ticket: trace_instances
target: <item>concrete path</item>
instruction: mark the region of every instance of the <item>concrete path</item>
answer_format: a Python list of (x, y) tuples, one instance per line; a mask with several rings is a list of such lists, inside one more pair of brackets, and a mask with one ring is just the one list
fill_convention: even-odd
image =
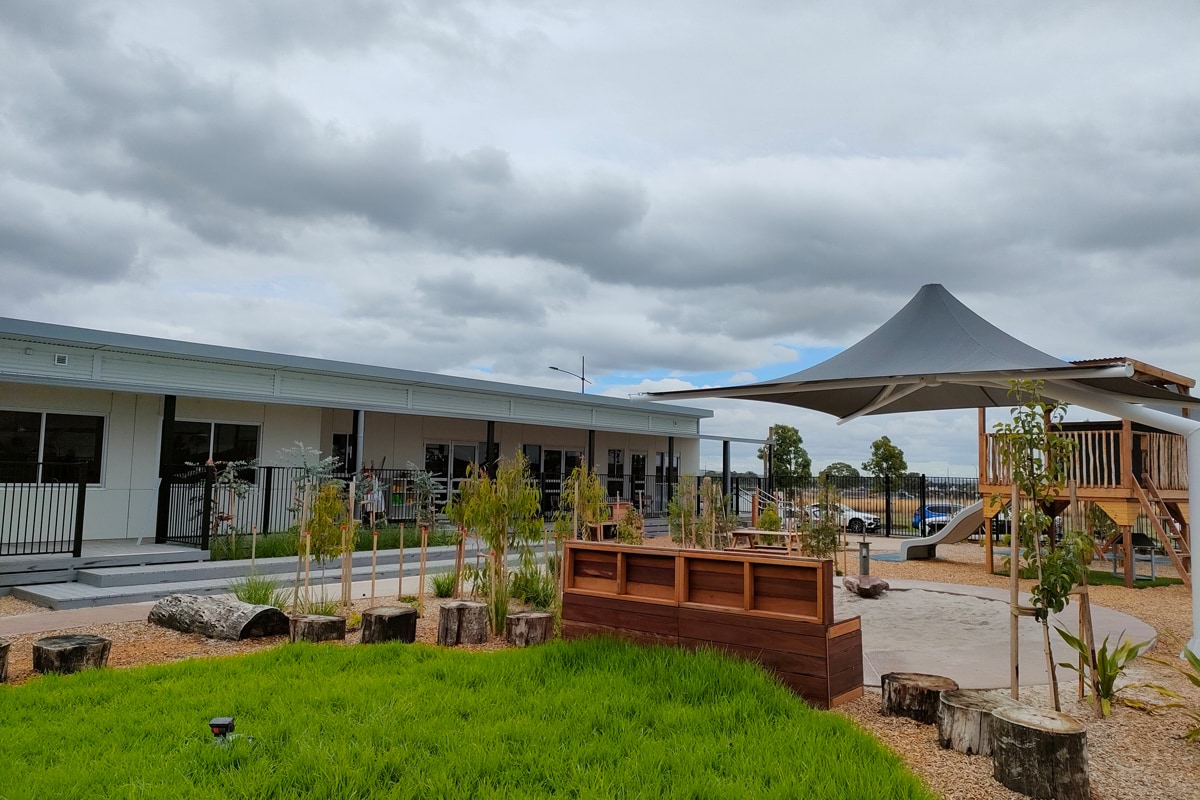
[[(4, 617), (0, 617), (0, 638), (117, 623), (144, 621), (153, 605), (153, 601), (138, 603), (104, 606), (58, 611), (50, 611)], [(399, 594), (415, 595), (419, 585), (419, 577), (404, 577), (404, 590), (400, 592), (396, 578), (377, 580), (375, 588), (375, 597), (380, 605), (396, 599)], [(352, 595), (356, 601), (371, 598), (371, 582), (367, 580), (352, 583)], [(327, 591), (332, 598), (340, 590), (337, 584), (327, 586)]]
[[(834, 588), (837, 617), (860, 615), (863, 621), (864, 683), (877, 686), (883, 673), (898, 671), (925, 672), (951, 677), (964, 688), (991, 689), (1009, 686), (1009, 595), (1006, 589), (894, 579), (888, 579), (892, 589), (878, 600), (865, 600), (849, 594), (839, 584)], [(1020, 684), (1025, 685), (1048, 685), (1042, 628), (1031, 616), (1019, 619)], [(1097, 642), (1109, 635), (1114, 643), (1123, 635), (1139, 642), (1155, 639), (1155, 629), (1128, 614), (1093, 605), (1093, 623)], [(1060, 614), (1050, 616), (1050, 633), (1055, 663), (1074, 659), (1074, 653), (1053, 629), (1058, 626), (1078, 635), (1078, 605), (1073, 602)], [(1030, 604), (1029, 594), (1021, 593), (1021, 604)], [(1059, 678), (1072, 674), (1059, 668)]]

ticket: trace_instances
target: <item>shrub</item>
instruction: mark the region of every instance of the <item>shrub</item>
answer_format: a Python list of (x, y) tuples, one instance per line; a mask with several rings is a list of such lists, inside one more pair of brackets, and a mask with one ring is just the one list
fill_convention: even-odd
[(774, 531), (780, 531), (782, 526), (782, 521), (775, 504), (768, 504), (759, 515), (757, 527), (761, 530)]
[(644, 537), (644, 518), (635, 507), (630, 506), (617, 524), (617, 540), (622, 543), (629, 544), (642, 544)]
[(535, 567), (529, 570), (523, 570), (513, 573), (510, 583), (510, 594), (513, 598), (543, 611), (551, 609), (556, 599), (556, 581), (550, 572)]
[(454, 572), (446, 572), (432, 575), (431, 580), (431, 585), (435, 596), (439, 598), (448, 598), (453, 595), (456, 581)]
[(233, 593), (240, 601), (255, 605), (267, 605), (282, 609), (287, 605), (288, 592), (280, 588), (278, 583), (275, 579), (262, 575), (252, 574), (240, 579), (236, 579), (230, 583), (230, 588)]
[[(1119, 702), (1130, 707), (1146, 710), (1153, 710), (1147, 703), (1118, 696), (1127, 689), (1148, 688), (1166, 694), (1172, 694), (1159, 686), (1148, 684), (1132, 684), (1116, 688), (1116, 680), (1124, 674), (1127, 666), (1137, 658), (1150, 642), (1135, 643), (1122, 637), (1117, 645), (1109, 652), (1107, 636), (1096, 653), (1096, 680), (1102, 716), (1110, 716), (1113, 701)], [(1085, 643), (1060, 627), (1056, 627), (1057, 632), (1071, 647), (1083, 656), (1085, 665), (1089, 659), (1088, 649)], [(1082, 671), (1078, 665), (1068, 662), (1060, 662), (1060, 666), (1084, 674), (1087, 669), (1086, 665)]]
[(336, 600), (323, 597), (319, 600), (314, 600), (309, 602), (307, 607), (305, 613), (314, 615), (335, 616), (340, 608), (340, 603)]

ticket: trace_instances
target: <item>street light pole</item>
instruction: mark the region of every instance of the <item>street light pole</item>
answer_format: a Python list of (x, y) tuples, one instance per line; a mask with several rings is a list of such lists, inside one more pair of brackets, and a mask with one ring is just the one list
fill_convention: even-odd
[(580, 373), (575, 373), (550, 364), (549, 369), (579, 378), (581, 382), (581, 394), (586, 392), (586, 385), (592, 382), (585, 377), (586, 372), (585, 357), (581, 355), (581, 369)]

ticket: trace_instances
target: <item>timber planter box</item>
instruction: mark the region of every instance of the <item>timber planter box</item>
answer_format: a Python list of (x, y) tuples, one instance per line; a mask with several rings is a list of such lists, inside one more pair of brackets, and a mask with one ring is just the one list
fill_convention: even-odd
[(642, 643), (670, 644), (691, 649), (709, 648), (756, 662), (775, 673), (779, 680), (815, 706), (829, 708), (863, 695), (863, 671), (860, 617), (833, 619), (833, 561), (732, 551), (673, 550), (627, 545), (569, 541), (564, 550), (563, 636), (569, 638), (606, 634)]

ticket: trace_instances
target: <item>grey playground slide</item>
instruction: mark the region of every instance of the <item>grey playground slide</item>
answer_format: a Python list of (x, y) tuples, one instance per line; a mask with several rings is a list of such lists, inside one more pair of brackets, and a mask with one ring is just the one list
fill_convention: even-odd
[(902, 542), (900, 549), (901, 560), (930, 559), (936, 557), (936, 546), (940, 544), (951, 544), (963, 541), (978, 531), (983, 523), (983, 501), (980, 500), (964, 508), (939, 530), (931, 535)]

